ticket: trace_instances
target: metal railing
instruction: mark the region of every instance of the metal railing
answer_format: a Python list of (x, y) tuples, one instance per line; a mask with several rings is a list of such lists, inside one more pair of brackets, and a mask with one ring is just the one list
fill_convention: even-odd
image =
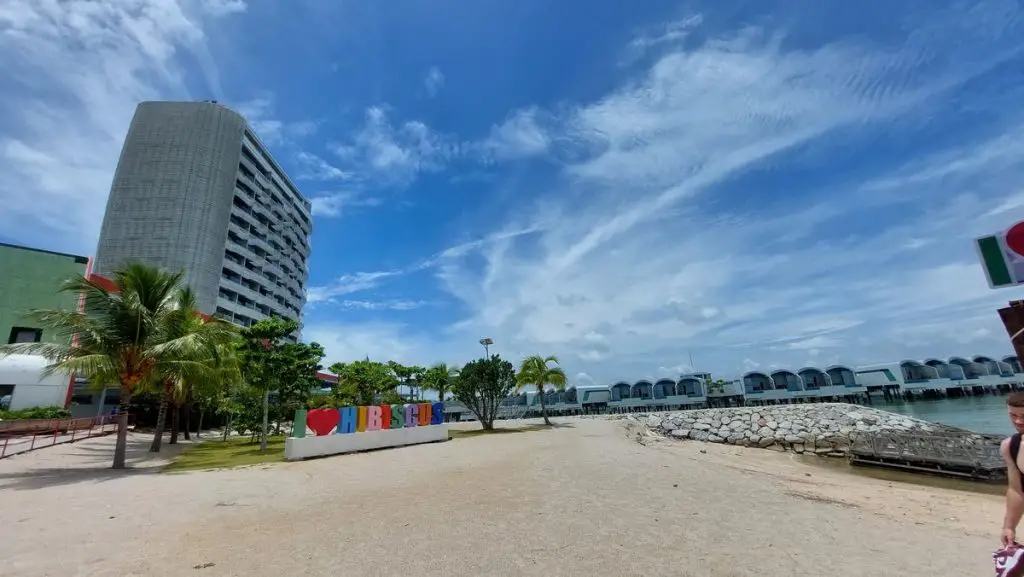
[[(37, 419), (0, 421), (0, 459), (42, 448), (110, 434), (117, 432), (117, 415), (104, 415), (95, 417), (83, 418)], [(128, 415), (128, 427), (134, 424), (134, 415)]]

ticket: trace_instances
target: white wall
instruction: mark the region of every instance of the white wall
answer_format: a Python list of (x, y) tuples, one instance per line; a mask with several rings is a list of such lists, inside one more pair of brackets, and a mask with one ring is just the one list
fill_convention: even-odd
[(385, 448), (449, 440), (447, 424), (432, 425), (340, 434), (333, 433), (328, 435), (286, 439), (285, 455), (287, 460), (298, 460), (314, 457)]
[(31, 355), (11, 355), (5, 358), (0, 358), (0, 385), (15, 385), (9, 410), (17, 410), (40, 406), (64, 406), (70, 381), (70, 376), (59, 374), (44, 377), (42, 373), (47, 363), (43, 358)]

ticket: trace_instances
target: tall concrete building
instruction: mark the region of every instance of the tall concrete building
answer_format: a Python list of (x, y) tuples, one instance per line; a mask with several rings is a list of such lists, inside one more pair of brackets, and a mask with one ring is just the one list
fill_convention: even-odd
[(199, 309), (244, 326), (273, 315), (299, 320), (304, 303), (312, 227), (310, 202), (302, 196), (241, 115), (214, 101), (197, 102), (143, 102), (137, 107), (114, 175), (94, 264), (94, 272), (106, 276), (126, 261), (134, 260), (173, 270), (183, 270), (186, 282), (196, 291)]

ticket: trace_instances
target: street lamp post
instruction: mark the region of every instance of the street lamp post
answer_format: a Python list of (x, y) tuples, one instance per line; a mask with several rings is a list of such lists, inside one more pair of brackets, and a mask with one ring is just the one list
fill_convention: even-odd
[(495, 343), (490, 337), (484, 337), (479, 340), (479, 343), (484, 346), (486, 358), (489, 359), (489, 346)]

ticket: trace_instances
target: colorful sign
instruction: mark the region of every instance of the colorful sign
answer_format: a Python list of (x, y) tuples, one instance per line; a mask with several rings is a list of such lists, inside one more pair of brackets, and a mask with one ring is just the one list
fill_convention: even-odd
[(975, 245), (990, 287), (999, 288), (1014, 286), (1024, 283), (1024, 222), (1018, 222), (1002, 233), (975, 239)]
[(378, 431), (439, 425), (444, 423), (444, 403), (432, 403), (358, 406), (350, 406), (337, 409), (324, 408), (307, 410), (301, 409), (295, 413), (293, 438), (304, 438), (308, 427), (317, 436), (353, 434)]

